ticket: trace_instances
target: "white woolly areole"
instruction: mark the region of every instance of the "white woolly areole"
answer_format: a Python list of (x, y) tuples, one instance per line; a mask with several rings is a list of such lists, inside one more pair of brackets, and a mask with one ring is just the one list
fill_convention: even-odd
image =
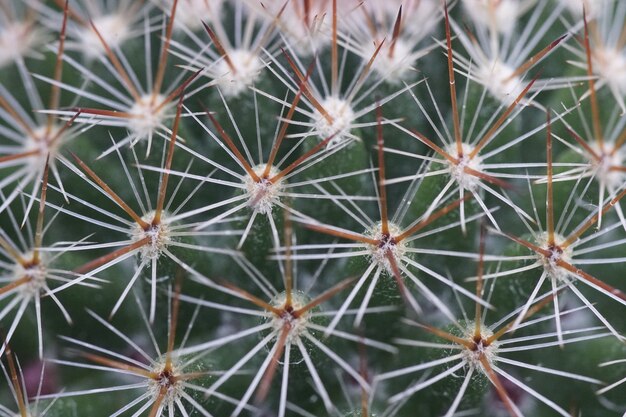
[[(272, 328), (278, 332), (276, 337), (278, 338), (286, 323), (289, 327), (289, 332), (285, 342), (290, 343), (295, 343), (300, 337), (306, 329), (311, 317), (310, 310), (296, 317), (286, 310), (280, 317), (271, 312), (271, 320)], [(294, 312), (305, 306), (310, 302), (310, 298), (306, 296), (304, 292), (298, 291), (292, 291), (291, 306)], [(272, 306), (282, 310), (285, 306), (286, 298), (286, 292), (283, 292), (275, 296), (270, 302)]]
[(255, 83), (259, 76), (263, 67), (262, 63), (257, 55), (247, 50), (241, 49), (236, 49), (228, 53), (229, 58), (235, 71), (232, 70), (227, 60), (223, 58), (216, 63), (213, 70), (216, 82), (225, 97), (235, 97), (246, 90)]
[(395, 1), (393, 15), (397, 14), (400, 4), (405, 4), (409, 7), (404, 8), (403, 11), (405, 21), (420, 22), (420, 24), (406, 24), (403, 30), (409, 33), (423, 37), (433, 32), (436, 27), (438, 27), (438, 19), (434, 18), (436, 16), (441, 12), (441, 3), (437, 0), (404, 0), (401, 2)]
[[(410, 74), (415, 73), (413, 70), (413, 54), (410, 46), (405, 40), (398, 38), (395, 43), (393, 55), (389, 56), (392, 44), (391, 41), (385, 43), (381, 48), (378, 54), (372, 64), (372, 70), (382, 79), (391, 84), (398, 84), (410, 77)], [(363, 54), (363, 59), (368, 60), (372, 57), (378, 46), (373, 43), (368, 43)]]
[[(46, 278), (48, 274), (46, 262), (45, 254), (40, 253), (38, 263), (25, 266), (19, 263), (17, 263), (14, 267), (12, 276), (14, 280), (18, 280), (24, 277), (28, 277), (30, 279), (24, 284), (19, 286), (18, 290), (21, 296), (25, 298), (31, 298), (39, 295), (46, 284)], [(33, 253), (29, 252), (22, 256), (24, 260), (29, 260), (33, 259)]]
[(0, 68), (10, 64), (21, 56), (27, 55), (33, 48), (40, 38), (39, 33), (35, 30), (33, 25), (25, 22), (3, 22), (0, 31)]
[(492, 95), (507, 105), (511, 104), (524, 90), (524, 85), (522, 85), (522, 81), (518, 76), (514, 74), (515, 69), (497, 59), (477, 68), (476, 76), (480, 83), (485, 86)]
[(393, 270), (390, 262), (387, 255), (390, 253), (399, 269), (402, 257), (406, 254), (406, 245), (404, 241), (396, 242), (393, 236), (398, 236), (402, 231), (400, 227), (390, 222), (388, 225), (390, 235), (386, 236), (382, 233), (382, 223), (379, 222), (364, 233), (369, 238), (376, 239), (379, 243), (376, 245), (368, 245), (369, 255), (372, 261), (376, 262), (379, 266), (384, 268), (390, 275), (393, 275)]
[(151, 211), (142, 217), (142, 220), (149, 224), (148, 230), (144, 230), (139, 224), (135, 223), (130, 232), (130, 236), (133, 242), (136, 242), (149, 236), (149, 241), (140, 248), (140, 256), (142, 261), (158, 259), (162, 253), (162, 252), (172, 241), (170, 233), (171, 233), (169, 225), (166, 222), (166, 213), (162, 213), (160, 222), (153, 226), (152, 221), (154, 218), (155, 212)]
[[(283, 13), (279, 23), (279, 28), (287, 44), (302, 58), (309, 57), (324, 48), (330, 43), (332, 38), (331, 29), (331, 17), (327, 2), (311, 2), (312, 9), (310, 13), (310, 20), (307, 24), (305, 20), (300, 7), (296, 6), (296, 2), (290, 1)], [(280, 9), (276, 8), (269, 13), (266, 13), (267, 16), (276, 16)], [(340, 8), (346, 2), (338, 2), (338, 7)], [(278, 2), (276, 3), (281, 5), (285, 2)]]
[(322, 140), (334, 135), (333, 139), (328, 144), (329, 148), (337, 145), (346, 140), (352, 128), (352, 124), (355, 118), (355, 113), (348, 102), (340, 98), (333, 96), (329, 96), (320, 103), (332, 120), (332, 123), (315, 108), (312, 122), (313, 122), (315, 130)]
[(147, 94), (140, 98), (132, 107), (129, 111), (129, 113), (134, 116), (130, 118), (128, 122), (128, 127), (130, 131), (139, 137), (146, 137), (152, 134), (162, 123), (165, 113), (166, 106), (160, 106), (166, 96), (158, 95), (154, 98), (152, 94)]
[(27, 159), (27, 165), (31, 171), (41, 171), (45, 164), (46, 160), (49, 154), (49, 159), (52, 163), (56, 158), (59, 153), (60, 147), (63, 141), (63, 138), (58, 138), (53, 142), (51, 141), (62, 128), (62, 126), (54, 124), (50, 129), (48, 135), (45, 134), (48, 130), (47, 126), (42, 126), (32, 129), (33, 136), (29, 135), (25, 136), (24, 148), (24, 152), (29, 152), (36, 151), (39, 153), (29, 156)]
[(168, 408), (173, 409), (176, 401), (182, 398), (184, 390), (183, 381), (177, 380), (176, 377), (180, 375), (180, 364), (173, 361), (169, 371), (165, 371), (165, 359), (161, 359), (155, 366), (152, 372), (159, 377), (154, 379), (152, 378), (148, 379), (148, 392), (153, 401), (158, 398), (160, 390), (164, 387), (168, 388), (162, 403)]
[(463, 0), (464, 9), (476, 24), (486, 27), (488, 29), (494, 29), (500, 33), (505, 34), (510, 34), (513, 30), (519, 17), (523, 11), (523, 5), (521, 0)]
[[(450, 174), (460, 186), (462, 188), (472, 192), (476, 190), (481, 179), (464, 171), (466, 167), (482, 173), (483, 167), (482, 160), (478, 154), (470, 160), (469, 155), (474, 149), (471, 145), (463, 143), (462, 146), (463, 153), (458, 164), (447, 162)], [(454, 143), (446, 147), (446, 152), (455, 157), (455, 158), (459, 158), (456, 146)]]
[(594, 70), (605, 82), (609, 84), (610, 88), (617, 91), (622, 95), (626, 95), (626, 56), (621, 49), (619, 50), (612, 47), (595, 47), (593, 50), (593, 66)]
[(475, 347), (474, 349), (465, 348), (462, 352), (463, 360), (470, 366), (475, 369), (481, 369), (481, 359), (484, 357), (491, 366), (497, 359), (499, 342), (495, 341), (485, 346), (485, 341), (493, 335), (493, 331), (481, 324), (480, 329), (480, 340), (475, 340), (475, 322), (470, 322), (464, 332), (463, 338), (474, 343)]
[(621, 171), (611, 170), (611, 167), (620, 166), (624, 166), (625, 159), (624, 150), (620, 148), (611, 155), (613, 148), (605, 145), (605, 150), (601, 149), (595, 142), (590, 147), (601, 157), (600, 161), (593, 159), (592, 161), (594, 170), (599, 181), (604, 183), (609, 189), (619, 189), (626, 178), (626, 173)]
[[(192, 31), (196, 31), (202, 28), (202, 22), (214, 19), (218, 19), (221, 13), (222, 0), (179, 0), (176, 11), (174, 27), (178, 30), (186, 28)], [(167, 6), (171, 7), (171, 3)]]
[[(127, 39), (130, 33), (130, 24), (127, 17), (119, 12), (115, 14), (103, 15), (98, 17), (93, 20), (94, 25), (108, 46), (113, 50), (121, 46), (123, 42)], [(91, 26), (84, 26), (77, 37), (79, 40), (81, 51), (90, 59), (96, 58), (107, 52), (98, 35)]]
[(577, 16), (582, 17), (583, 13), (583, 6), (584, 6), (586, 15), (588, 20), (594, 18), (602, 10), (601, 7), (608, 6), (608, 2), (614, 0), (560, 0), (560, 2), (566, 6), (571, 12)]
[(283, 190), (284, 180), (280, 179), (274, 183), (268, 179), (277, 175), (279, 171), (275, 166), (271, 167), (267, 178), (262, 177), (267, 165), (261, 164), (253, 167), (253, 171), (260, 177), (260, 181), (256, 181), (249, 175), (244, 178), (245, 191), (248, 197), (248, 204), (251, 209), (261, 214), (267, 214), (271, 213), (274, 206), (280, 199), (280, 195)]
[(546, 257), (540, 254), (536, 254), (548, 275), (559, 280), (563, 280), (568, 276), (568, 271), (557, 265), (559, 259), (570, 264), (573, 253), (571, 246), (564, 248), (560, 247), (559, 242), (565, 241), (564, 237), (555, 233), (554, 236), (555, 245), (552, 246), (548, 244), (548, 233), (545, 232), (536, 237), (537, 245), (543, 249), (550, 252), (550, 256)]

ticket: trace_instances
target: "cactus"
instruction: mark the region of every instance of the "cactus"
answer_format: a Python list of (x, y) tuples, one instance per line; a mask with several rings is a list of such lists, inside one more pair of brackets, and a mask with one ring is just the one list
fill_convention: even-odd
[(626, 218), (621, 204), (626, 191), (624, 144), (626, 140), (626, 3), (619, 0), (114, 0), (0, 0), (0, 416), (40, 417), (69, 416), (355, 416), (626, 416), (625, 273)]

